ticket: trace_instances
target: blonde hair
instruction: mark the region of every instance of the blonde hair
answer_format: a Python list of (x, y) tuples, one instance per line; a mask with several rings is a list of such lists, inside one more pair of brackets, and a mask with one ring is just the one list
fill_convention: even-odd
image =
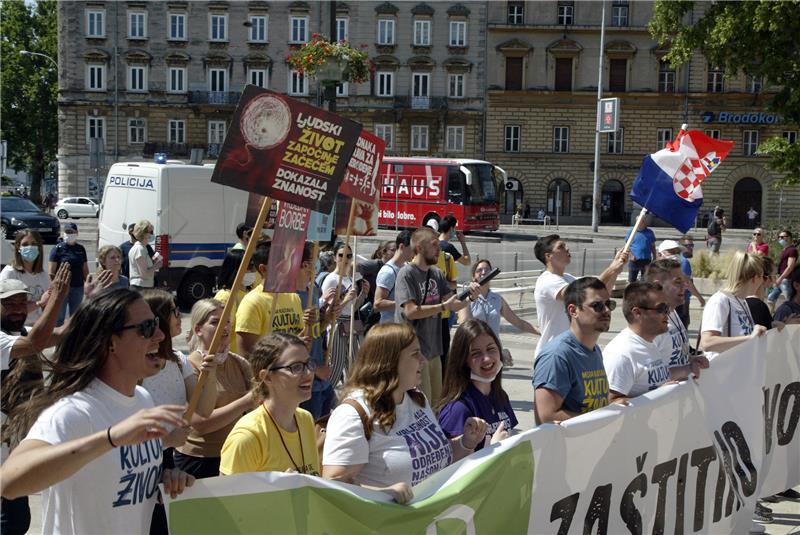
[(149, 233), (153, 233), (154, 229), (152, 223), (147, 220), (140, 220), (134, 227), (132, 234), (137, 241), (141, 241), (144, 235)]
[(205, 324), (213, 313), (224, 308), (224, 304), (219, 300), (211, 298), (207, 298), (198, 301), (192, 306), (191, 313), (190, 328), (187, 334), (187, 341), (191, 352), (200, 349), (201, 341), (195, 333), (195, 327)]
[(745, 253), (741, 251), (737, 251), (728, 265), (726, 286), (723, 289), (723, 291), (734, 294), (745, 286), (746, 283), (756, 277), (763, 277), (765, 270), (764, 262), (761, 255)]
[(122, 260), (122, 252), (120, 248), (115, 245), (108, 244), (101, 247), (97, 252), (96, 256), (99, 263), (98, 272), (106, 269), (105, 262), (106, 264), (106, 257), (112, 252), (117, 252), (120, 256), (120, 260)]

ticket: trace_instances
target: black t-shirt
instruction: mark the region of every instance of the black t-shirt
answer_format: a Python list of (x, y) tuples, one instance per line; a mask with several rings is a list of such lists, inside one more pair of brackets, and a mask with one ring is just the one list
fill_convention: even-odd
[(360, 262), (357, 266), (358, 270), (370, 286), (368, 296), (368, 302), (374, 302), (374, 297), (376, 286), (376, 281), (377, 275), (384, 263), (381, 259), (371, 259)]
[(457, 262), (463, 255), (457, 250), (455, 246), (448, 241), (444, 240), (440, 240), (440, 249), (448, 253), (453, 256), (453, 259)]
[(753, 318), (754, 324), (761, 325), (768, 329), (772, 328), (773, 319), (768, 307), (762, 300), (756, 297), (747, 297), (746, 300), (747, 304)]
[(64, 242), (59, 242), (51, 251), (49, 261), (59, 264), (66, 263), (70, 264), (71, 275), (70, 288), (82, 287), (84, 284), (84, 274), (83, 269), (84, 265), (87, 261), (87, 254), (85, 248), (81, 245), (77, 243), (70, 245)]

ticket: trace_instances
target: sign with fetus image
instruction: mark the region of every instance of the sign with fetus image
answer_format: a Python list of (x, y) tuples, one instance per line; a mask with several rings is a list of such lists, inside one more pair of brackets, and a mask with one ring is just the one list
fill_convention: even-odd
[(287, 202), (281, 201), (278, 207), (269, 259), (269, 267), (264, 288), (265, 292), (282, 293), (288, 293), (295, 292), (297, 275), (302, 263), (302, 255), (307, 233), (310, 216), (310, 210)]
[(351, 205), (355, 202), (355, 210), (352, 229), (351, 236), (376, 236), (378, 227), (378, 217), (379, 213), (378, 204), (379, 200), (378, 191), (376, 188), (373, 202), (365, 202), (339, 193), (336, 198), (335, 221), (335, 233), (340, 236), (345, 236), (347, 233), (348, 220), (351, 209)]

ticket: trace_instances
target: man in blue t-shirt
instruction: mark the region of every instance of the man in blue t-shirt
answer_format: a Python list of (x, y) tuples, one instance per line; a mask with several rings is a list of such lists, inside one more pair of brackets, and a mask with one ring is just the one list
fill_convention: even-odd
[(380, 323), (390, 323), (395, 321), (395, 285), (398, 272), (405, 264), (413, 258), (414, 252), (410, 245), (412, 231), (404, 230), (399, 233), (395, 241), (396, 245), (396, 251), (392, 258), (382, 266), (376, 277), (376, 286), (374, 302), (374, 309), (380, 313)]
[[(633, 258), (629, 262), (628, 282), (633, 282), (639, 279), (644, 280), (647, 267), (656, 256), (656, 251), (655, 247), (656, 237), (652, 230), (647, 227), (647, 217), (642, 217), (636, 229), (635, 234), (630, 247), (630, 252)], [(627, 241), (633, 231), (633, 228), (626, 233), (625, 240)]]
[(565, 310), (570, 319), (570, 328), (550, 341), (542, 348), (535, 361), (533, 381), (535, 403), (534, 408), (536, 424), (559, 422), (608, 405), (608, 384), (601, 351), (597, 343), (600, 334), (609, 330), (611, 315), (616, 303), (610, 299), (610, 295), (604, 283), (596, 277), (584, 277), (572, 281), (564, 291)]

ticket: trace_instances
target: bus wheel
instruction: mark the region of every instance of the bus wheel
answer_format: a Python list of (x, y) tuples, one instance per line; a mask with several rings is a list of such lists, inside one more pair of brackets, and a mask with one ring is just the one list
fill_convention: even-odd
[(423, 222), (424, 226), (428, 226), (428, 224), (431, 220), (435, 220), (437, 225), (437, 232), (438, 230), (438, 226), (441, 221), (441, 219), (438, 214), (434, 213), (429, 213), (424, 217)]
[(192, 270), (184, 276), (177, 290), (177, 298), (179, 307), (186, 309), (191, 308), (196, 301), (213, 296), (214, 279), (213, 274), (198, 270)]

